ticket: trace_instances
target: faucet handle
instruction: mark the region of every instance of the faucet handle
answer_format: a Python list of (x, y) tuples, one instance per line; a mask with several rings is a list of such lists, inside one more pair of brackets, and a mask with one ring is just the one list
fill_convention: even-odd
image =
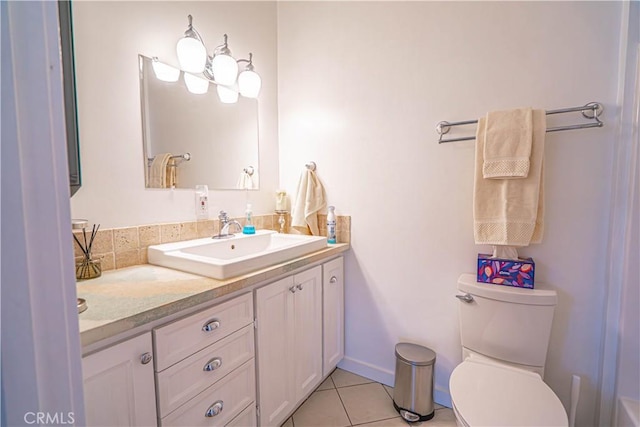
[(222, 209), (219, 213), (219, 217), (218, 215), (219, 220), (225, 223), (228, 222), (228, 217), (227, 213), (223, 210)]

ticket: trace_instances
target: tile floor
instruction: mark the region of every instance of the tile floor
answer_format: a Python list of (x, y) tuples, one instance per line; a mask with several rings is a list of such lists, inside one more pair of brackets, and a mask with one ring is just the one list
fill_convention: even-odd
[(410, 425), (429, 427), (456, 427), (455, 418), (451, 409), (435, 404), (435, 417), (426, 422), (411, 424), (405, 422), (394, 408), (392, 399), (393, 393), (393, 388), (337, 368), (311, 395), (281, 427), (346, 427), (350, 426), (369, 427), (406, 427)]

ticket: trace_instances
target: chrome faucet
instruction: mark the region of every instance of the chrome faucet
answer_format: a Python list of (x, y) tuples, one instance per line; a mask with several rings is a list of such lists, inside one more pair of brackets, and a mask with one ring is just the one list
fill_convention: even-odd
[(220, 222), (220, 229), (218, 235), (214, 235), (213, 238), (216, 239), (230, 238), (234, 236), (234, 234), (229, 232), (230, 226), (235, 226), (238, 232), (242, 232), (242, 225), (238, 221), (234, 220), (230, 220), (226, 212), (221, 210), (218, 217)]

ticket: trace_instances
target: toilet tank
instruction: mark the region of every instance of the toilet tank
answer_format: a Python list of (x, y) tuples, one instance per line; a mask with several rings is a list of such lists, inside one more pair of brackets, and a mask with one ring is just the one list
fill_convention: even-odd
[(533, 368), (544, 368), (557, 296), (554, 290), (544, 289), (544, 285), (534, 289), (527, 289), (476, 282), (476, 276), (471, 274), (462, 274), (458, 281), (458, 290), (463, 294), (470, 294), (473, 298), (472, 302), (459, 301), (459, 313), (462, 347), (466, 349), (489, 357), (515, 364), (529, 366)]

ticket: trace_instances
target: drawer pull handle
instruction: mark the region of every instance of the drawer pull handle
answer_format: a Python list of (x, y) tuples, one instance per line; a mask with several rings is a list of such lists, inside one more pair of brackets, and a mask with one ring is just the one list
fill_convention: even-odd
[(222, 359), (219, 357), (215, 357), (208, 361), (207, 363), (202, 370), (207, 371), (212, 371), (222, 366)]
[(289, 290), (291, 293), (295, 293), (296, 291), (296, 286), (291, 286), (290, 288), (289, 286)]
[(206, 410), (205, 417), (213, 417), (221, 413), (223, 409), (223, 400), (219, 400), (215, 402)]
[(329, 283), (333, 284), (337, 282), (337, 277), (335, 276), (331, 276), (331, 279), (330, 277)]
[(205, 324), (202, 328), (203, 331), (205, 332), (209, 332), (214, 330), (220, 327), (220, 321), (216, 319), (213, 319)]
[(152, 359), (152, 355), (148, 352), (144, 352), (146, 353), (142, 354), (140, 359), (142, 364), (148, 364)]
[(303, 290), (303, 286), (302, 284), (298, 284), (297, 286), (296, 284), (296, 288), (299, 290)]

